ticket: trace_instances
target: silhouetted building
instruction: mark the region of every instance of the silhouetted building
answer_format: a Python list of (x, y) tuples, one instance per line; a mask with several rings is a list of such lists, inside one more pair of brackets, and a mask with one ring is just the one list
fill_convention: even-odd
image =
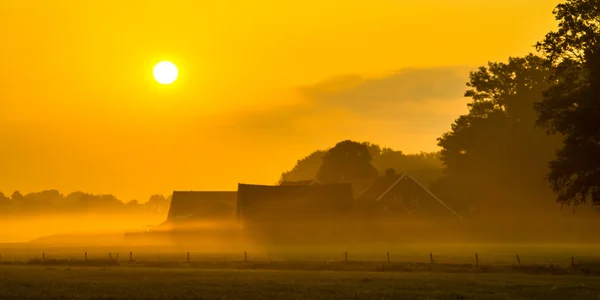
[(284, 181), (280, 183), (281, 186), (300, 185), (300, 186), (309, 185), (318, 184), (318, 182), (314, 180), (304, 180), (300, 181)]
[(338, 184), (286, 185), (274, 186), (238, 184), (237, 218), (243, 225), (244, 231), (264, 241), (273, 242), (304, 242), (330, 239), (340, 230), (347, 229), (347, 219), (352, 213), (354, 200), (350, 184)]
[[(193, 244), (199, 241), (204, 241), (203, 247), (215, 246), (217, 241), (234, 240), (241, 232), (234, 226), (237, 198), (237, 192), (233, 191), (174, 191), (166, 221), (144, 232), (126, 233), (126, 237), (131, 240), (137, 240), (144, 243), (153, 244), (157, 243), (161, 244), (168, 243), (180, 245)], [(205, 243), (211, 241), (210, 245)]]
[(203, 221), (226, 220), (232, 220), (235, 215), (235, 210), (237, 199), (237, 192), (233, 191), (174, 191), (173, 194), (167, 218), (167, 221), (192, 220)]
[(454, 210), (419, 182), (406, 173), (398, 175), (392, 170), (388, 170), (385, 176), (380, 177), (369, 187), (356, 197), (356, 208), (372, 212), (389, 213), (396, 215), (407, 215), (416, 216), (424, 218), (435, 217), (457, 217), (461, 218)]

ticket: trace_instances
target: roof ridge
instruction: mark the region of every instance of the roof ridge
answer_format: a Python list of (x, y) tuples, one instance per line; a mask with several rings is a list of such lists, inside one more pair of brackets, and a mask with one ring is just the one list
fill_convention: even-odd
[(403, 173), (397, 180), (376, 199), (376, 202), (380, 201), (390, 190), (398, 184), (398, 182), (406, 176), (408, 175), (405, 173)]
[(375, 183), (371, 183), (370, 185), (359, 194), (355, 197), (355, 200), (359, 199), (360, 197), (372, 188), (373, 188), (374, 184)]
[(461, 219), (463, 219), (463, 217), (461, 216), (452, 209), (444, 202), (440, 199), (428, 189), (415, 179), (409, 175), (405, 175), (416, 183), (429, 194), (437, 201), (448, 210)]

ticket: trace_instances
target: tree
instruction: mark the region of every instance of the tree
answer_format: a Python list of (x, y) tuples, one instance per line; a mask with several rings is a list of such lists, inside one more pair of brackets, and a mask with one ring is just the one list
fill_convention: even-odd
[(550, 171), (546, 177), (557, 196), (557, 201), (562, 204), (577, 206), (589, 200), (594, 204), (600, 207), (600, 0), (569, 0), (558, 5), (553, 13), (559, 23), (558, 30), (550, 32), (545, 36), (544, 40), (536, 45), (538, 50), (544, 54), (554, 69), (550, 82), (553, 84), (546, 92), (543, 100), (535, 105), (539, 117), (538, 125), (546, 129), (549, 134), (559, 133), (565, 136), (561, 149), (557, 153), (556, 158), (549, 163)]
[(0, 193), (0, 212), (4, 212), (8, 211), (11, 207), (12, 206), (12, 202), (10, 198), (6, 197), (1, 191)]
[(145, 204), (145, 205), (149, 211), (154, 212), (160, 213), (165, 212), (168, 210), (170, 201), (162, 195), (160, 194), (153, 194), (149, 199)]
[(289, 171), (282, 174), (280, 179), (279, 184), (283, 183), (285, 181), (293, 181), (314, 180), (316, 179), (316, 175), (322, 164), (326, 151), (318, 150), (303, 158), (297, 161), (297, 162), (293, 169)]
[[(458, 191), (454, 198), (471, 198), (490, 193), (476, 190), (481, 189), (493, 190), (498, 198), (520, 200), (517, 196), (526, 190), (542, 187), (547, 161), (553, 157), (554, 151), (560, 142), (560, 138), (547, 136), (544, 132), (535, 126), (536, 116), (533, 104), (542, 99), (544, 90), (548, 87), (548, 78), (550, 74), (550, 67), (543, 58), (531, 54), (525, 57), (510, 57), (507, 62), (491, 62), (470, 73), (468, 87), (465, 96), (471, 98), (468, 114), (460, 116), (451, 126), (451, 131), (443, 134), (438, 140), (438, 144), (441, 148), (441, 159), (445, 166), (446, 177), (443, 179), (452, 183), (444, 185)], [(499, 195), (496, 191), (517, 192), (510, 195)], [(491, 200), (487, 195), (485, 201)]]
[(378, 176), (378, 172), (371, 164), (372, 157), (367, 146), (367, 145), (352, 141), (346, 140), (337, 144), (324, 155), (322, 164), (316, 176), (318, 181), (324, 183), (338, 183), (344, 181), (352, 181), (357, 179), (372, 178)]
[(14, 202), (18, 202), (23, 201), (24, 198), (22, 194), (18, 191), (14, 191), (11, 196), (12, 201)]
[[(428, 186), (439, 178), (442, 174), (443, 167), (441, 162), (439, 153), (431, 153), (405, 154), (401, 151), (394, 150), (386, 147), (383, 148), (376, 144), (366, 142), (362, 142), (367, 148), (372, 158), (371, 163), (379, 173), (384, 173), (387, 169), (391, 168), (395, 169), (397, 173), (408, 173), (413, 177)], [(294, 181), (315, 180), (317, 174), (323, 162), (323, 158), (328, 151), (319, 150), (313, 152), (308, 156), (297, 161), (296, 165), (289, 171), (283, 173), (279, 182), (280, 185), (283, 181)]]

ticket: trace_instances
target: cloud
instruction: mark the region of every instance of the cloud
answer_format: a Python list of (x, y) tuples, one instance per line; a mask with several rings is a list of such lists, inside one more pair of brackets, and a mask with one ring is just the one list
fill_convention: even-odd
[(240, 109), (235, 114), (226, 128), (255, 136), (261, 135), (273, 137), (301, 138), (314, 137), (326, 135), (331, 137), (358, 136), (380, 143), (388, 143), (380, 140), (394, 141), (393, 138), (415, 140), (414, 136), (419, 136), (419, 143), (430, 140), (429, 146), (422, 146), (431, 149), (435, 147), (437, 136), (448, 130), (453, 120), (466, 109), (463, 96), (469, 69), (462, 67), (441, 67), (439, 68), (415, 68), (403, 69), (390, 75), (371, 78), (355, 75), (342, 76), (307, 86), (299, 87), (282, 97), (293, 97), (295, 101), (287, 101), (283, 104)]
[(444, 67), (440, 68), (412, 68), (404, 69), (387, 76), (375, 78), (365, 78), (354, 75), (336, 78), (310, 86), (300, 88), (301, 93), (313, 101), (323, 105), (343, 107), (363, 114), (367, 114), (387, 109), (399, 103), (408, 103), (421, 102), (444, 99), (455, 99), (461, 97), (465, 89), (467, 69), (458, 67)]

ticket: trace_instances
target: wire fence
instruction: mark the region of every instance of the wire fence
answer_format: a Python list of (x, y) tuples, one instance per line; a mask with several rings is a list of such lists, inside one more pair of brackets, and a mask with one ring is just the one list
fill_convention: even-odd
[(244, 268), (249, 266), (253, 268), (292, 269), (335, 269), (381, 271), (416, 271), (420, 270), (458, 272), (477, 271), (501, 271), (512, 270), (535, 271), (535, 273), (565, 273), (582, 272), (588, 275), (600, 274), (600, 257), (557, 255), (552, 256), (497, 253), (474, 253), (458, 255), (454, 253), (451, 255), (433, 252), (408, 253), (396, 252), (360, 252), (340, 251), (336, 253), (270, 253), (241, 251), (234, 253), (205, 253), (198, 251), (160, 252), (124, 250), (120, 249), (113, 251), (71, 251), (51, 250), (39, 252), (30, 250), (21, 252), (16, 251), (0, 254), (0, 264), (7, 265), (11, 264), (104, 266), (109, 265), (171, 266), (175, 267), (192, 266), (202, 266), (218, 268)]

